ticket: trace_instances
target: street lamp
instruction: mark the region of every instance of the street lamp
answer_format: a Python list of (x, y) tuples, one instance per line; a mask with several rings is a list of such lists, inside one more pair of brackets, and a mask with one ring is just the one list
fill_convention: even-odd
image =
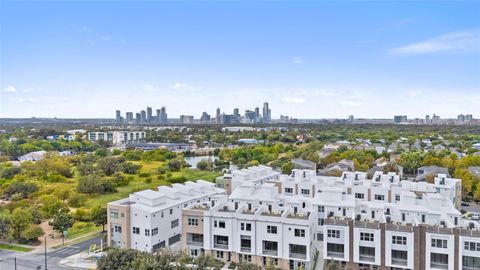
[(0, 262), (2, 262), (6, 260), (10, 259), (14, 260), (14, 269), (17, 270), (17, 264), (16, 257), (9, 257), (11, 258), (6, 258), (0, 259)]

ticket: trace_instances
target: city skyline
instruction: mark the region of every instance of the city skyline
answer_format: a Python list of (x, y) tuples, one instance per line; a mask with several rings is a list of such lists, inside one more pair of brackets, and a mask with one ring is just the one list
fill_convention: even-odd
[(103, 2), (27, 2), (1, 1), (0, 54), (0, 117), (111, 118), (114, 110), (130, 111), (134, 108), (143, 108), (146, 103), (168, 106), (170, 116), (191, 115), (197, 116), (216, 107), (254, 109), (250, 105), (268, 100), (273, 110), (272, 118), (278, 119), (281, 114), (301, 119), (320, 118), (346, 118), (350, 115), (360, 118), (390, 118), (394, 115), (406, 115), (410, 118), (424, 118), (426, 114), (438, 114), (445, 118), (456, 118), (458, 114), (480, 115), (480, 91), (480, 20), (475, 12), (480, 6), (478, 2), (416, 2), (402, 3), (354, 2), (350, 3), (322, 2), (289, 3), (285, 2), (139, 2), (118, 2), (114, 8)]

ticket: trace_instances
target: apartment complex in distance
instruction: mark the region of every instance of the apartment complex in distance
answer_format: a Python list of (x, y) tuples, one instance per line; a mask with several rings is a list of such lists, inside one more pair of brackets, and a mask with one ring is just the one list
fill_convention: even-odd
[[(403, 181), (394, 173), (376, 172), (371, 179), (364, 172), (345, 172), (340, 176), (318, 176), (314, 170), (294, 169), (289, 176), (281, 174), (264, 165), (227, 173), (217, 180), (217, 185), (226, 189), (215, 188), (210, 183), (202, 183), (211, 189), (199, 199), (185, 198), (189, 203), (177, 203), (178, 210), (175, 214), (181, 226), (170, 228), (172, 220), (160, 219), (151, 222), (150, 230), (154, 227), (173, 229), (180, 246), (193, 257), (208, 253), (225, 262), (249, 262), (264, 266), (271, 262), (281, 269), (311, 269), (317, 256), (317, 264), (322, 265), (332, 261), (353, 269), (480, 269), (480, 226), (478, 222), (465, 219), (457, 209), (461, 188), (461, 180), (450, 178), (441, 174), (434, 179), (434, 183)], [(141, 215), (135, 217), (131, 209), (128, 222), (122, 223), (129, 230), (128, 235), (122, 235), (127, 247), (149, 250), (145, 245), (160, 248), (168, 244), (158, 244), (159, 239), (153, 239), (152, 233), (132, 224), (143, 224)], [(139, 192), (127, 199), (109, 204), (109, 244), (120, 236), (114, 236), (116, 224), (112, 218), (112, 210), (123, 211), (117, 206), (134, 202), (143, 192)], [(174, 185), (171, 189), (179, 190), (181, 185)], [(144, 207), (144, 204), (129, 207)], [(167, 235), (163, 241), (174, 235)]]
[(146, 137), (146, 133), (143, 131), (110, 131), (106, 132), (89, 132), (87, 135), (88, 140), (95, 142), (96, 141), (104, 141), (112, 143), (114, 145), (118, 146), (132, 143), (136, 143), (144, 141)]

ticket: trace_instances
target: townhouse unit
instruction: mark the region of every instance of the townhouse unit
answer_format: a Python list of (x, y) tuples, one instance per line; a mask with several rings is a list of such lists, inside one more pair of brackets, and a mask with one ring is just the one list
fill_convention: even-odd
[(145, 190), (133, 193), (127, 198), (108, 203), (107, 208), (109, 214), (107, 227), (108, 229), (108, 242), (110, 246), (116, 247), (129, 248), (151, 252), (164, 247), (181, 248), (180, 243), (182, 236), (182, 226), (181, 213), (182, 209), (194, 203), (209, 202), (216, 196), (223, 194), (224, 190), (215, 187), (213, 183), (201, 180), (194, 182), (186, 182), (183, 184), (174, 184), (170, 187), (164, 186), (160, 186), (157, 191), (149, 190)]
[(317, 249), (314, 244), (315, 226), (315, 218), (310, 212), (311, 206), (305, 202), (297, 202), (278, 193), (278, 189), (274, 184), (266, 183), (258, 185), (249, 183), (235, 189), (231, 196), (225, 198), (223, 202), (214, 204), (200, 203), (189, 206), (183, 210), (182, 216), (184, 221), (183, 232), (185, 236), (183, 244), (190, 255), (194, 257), (204, 254), (209, 254), (225, 262), (249, 262), (264, 267), (271, 263), (282, 269), (310, 268), (312, 260)]
[(217, 187), (225, 189), (228, 196), (234, 190), (238, 187), (246, 183), (262, 184), (268, 181), (276, 180), (280, 177), (280, 172), (275, 171), (270, 167), (262, 165), (257, 166), (252, 166), (247, 169), (235, 170), (226, 173), (220, 177), (216, 179)]
[(120, 146), (122, 145), (136, 143), (144, 141), (146, 137), (146, 132), (142, 131), (109, 131), (107, 132), (89, 132), (87, 135), (88, 140), (93, 141), (104, 141), (112, 143), (113, 145)]

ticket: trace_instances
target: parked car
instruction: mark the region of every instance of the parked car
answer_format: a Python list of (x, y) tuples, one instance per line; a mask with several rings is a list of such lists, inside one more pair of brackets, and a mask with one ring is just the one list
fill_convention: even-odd
[(462, 200), (461, 205), (462, 206), (469, 206), (469, 203), (467, 202), (463, 202)]
[(476, 215), (473, 215), (471, 216), (471, 220), (478, 221), (480, 220), (480, 215), (474, 214)]

